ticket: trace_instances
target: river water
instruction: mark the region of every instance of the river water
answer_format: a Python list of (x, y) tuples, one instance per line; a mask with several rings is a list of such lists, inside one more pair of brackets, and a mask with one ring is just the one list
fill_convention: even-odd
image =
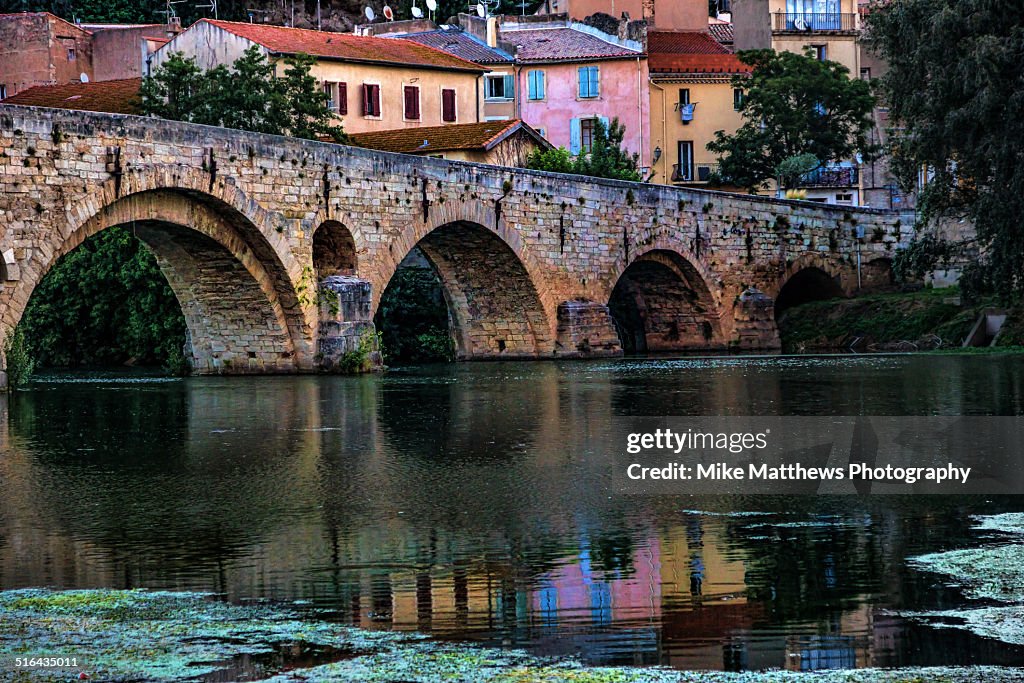
[(684, 669), (804, 669), (982, 663), (1024, 665), (1024, 650), (957, 630), (937, 628), (897, 616), (904, 610), (955, 609), (969, 602), (940, 577), (908, 567), (905, 558), (931, 551), (1000, 542), (972, 529), (971, 515), (1024, 510), (1024, 500), (986, 497), (630, 497), (607, 494), (608, 473), (566, 446), (614, 415), (1020, 415), (1024, 410), (1024, 355), (726, 358), (548, 363), (481, 363), (399, 369), (382, 376), (158, 379), (97, 374), (46, 377), (5, 401), (0, 435), (0, 589), (32, 586), (161, 588), (216, 591), (237, 602), (257, 598), (299, 600), (329, 619), (373, 629), (417, 630), (442, 638), (525, 648), (537, 654), (574, 654), (594, 664), (665, 664)]

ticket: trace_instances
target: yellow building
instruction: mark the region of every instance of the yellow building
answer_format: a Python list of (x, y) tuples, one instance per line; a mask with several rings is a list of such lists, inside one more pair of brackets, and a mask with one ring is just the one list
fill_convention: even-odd
[(283, 59), (296, 54), (309, 54), (318, 59), (311, 70), (330, 98), (330, 106), (347, 132), (352, 133), (480, 121), (483, 97), (479, 89), (480, 77), (487, 69), (457, 56), (410, 41), (255, 24), (202, 19), (153, 54), (149, 68), (153, 70), (177, 51), (195, 59), (200, 68), (207, 69), (217, 65), (230, 65), (250, 47), (257, 46), (275, 63), (279, 74), (284, 71)]
[(648, 35), (648, 52), (653, 182), (680, 185), (703, 185), (708, 183), (717, 169), (717, 157), (705, 147), (715, 138), (715, 132), (721, 130), (732, 133), (743, 123), (739, 108), (743, 91), (733, 88), (732, 77), (749, 72), (749, 68), (712, 38), (709, 33), (698, 31), (651, 31)]

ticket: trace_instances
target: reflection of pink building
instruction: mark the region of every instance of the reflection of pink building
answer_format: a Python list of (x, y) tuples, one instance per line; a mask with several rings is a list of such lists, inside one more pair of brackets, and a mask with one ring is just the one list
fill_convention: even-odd
[(529, 21), (518, 24), (506, 17), (500, 28), (500, 41), (515, 48), (519, 117), (530, 124), (553, 144), (567, 148), (574, 155), (588, 150), (597, 120), (607, 123), (616, 117), (625, 128), (624, 146), (630, 151), (640, 154), (640, 166), (649, 167), (649, 105), (647, 60), (640, 43), (617, 38), (585, 25), (565, 20), (542, 23)]

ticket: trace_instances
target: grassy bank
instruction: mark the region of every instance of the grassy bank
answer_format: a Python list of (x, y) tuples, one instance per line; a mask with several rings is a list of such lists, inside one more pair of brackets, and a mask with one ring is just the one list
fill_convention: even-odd
[[(784, 353), (845, 350), (870, 351), (902, 351), (959, 349), (984, 309), (992, 307), (992, 301), (969, 305), (962, 304), (958, 290), (951, 289), (925, 289), (917, 292), (877, 294), (853, 298), (811, 302), (788, 309), (778, 317)], [(1024, 346), (1024, 307), (1009, 308), (1009, 317), (997, 341), (998, 349)]]

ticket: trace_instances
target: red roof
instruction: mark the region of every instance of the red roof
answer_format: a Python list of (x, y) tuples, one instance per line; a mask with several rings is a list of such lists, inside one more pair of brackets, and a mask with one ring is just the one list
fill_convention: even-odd
[(3, 100), (3, 104), (8, 104), (87, 111), (126, 114), (139, 114), (139, 94), (142, 78), (127, 79), (56, 85), (35, 86), (19, 92)]
[(520, 120), (506, 120), (424, 127), (418, 127), (354, 134), (350, 134), (353, 143), (361, 147), (398, 153), (419, 154), (453, 150), (488, 150), (516, 131), (522, 130), (544, 148), (551, 147), (538, 133)]
[(369, 36), (359, 36), (349, 33), (328, 32), (260, 24), (206, 19), (199, 20), (261, 45), (272, 52), (282, 54), (307, 54), (317, 57), (340, 60), (479, 72), (487, 70), (478, 65), (440, 50), (409, 41), (396, 40)]
[(553, 28), (504, 30), (501, 38), (503, 42), (516, 46), (516, 59), (520, 62), (529, 62), (588, 61), (598, 59), (637, 58), (642, 53), (602, 39), (592, 34), (570, 27), (557, 27)]
[(701, 31), (653, 31), (648, 34), (648, 64), (650, 73), (725, 74), (742, 74), (751, 72), (751, 68), (742, 62), (737, 55), (727, 50), (708, 33)]

